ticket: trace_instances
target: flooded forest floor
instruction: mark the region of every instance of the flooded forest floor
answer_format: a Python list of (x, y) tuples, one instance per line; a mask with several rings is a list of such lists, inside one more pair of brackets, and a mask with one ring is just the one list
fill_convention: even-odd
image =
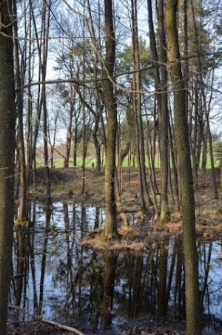
[[(124, 216), (119, 215), (119, 234), (122, 238), (114, 242), (102, 242), (99, 236), (100, 228), (95, 229), (88, 232), (82, 242), (83, 247), (99, 250), (107, 249), (131, 251), (141, 251), (148, 247), (154, 243), (161, 243), (170, 236), (175, 235), (182, 235), (182, 226), (180, 214), (174, 210), (172, 200), (170, 200), (170, 223), (160, 225), (155, 222), (155, 215), (145, 215), (140, 212), (140, 203), (138, 178), (138, 174), (135, 168), (125, 168), (123, 171), (123, 194), (119, 205)], [(98, 204), (98, 206), (104, 206), (104, 173), (97, 175), (94, 169), (87, 169), (83, 178), (81, 169), (51, 169), (51, 187), (53, 200), (61, 200), (67, 199), (67, 201)], [(212, 184), (212, 179), (210, 171), (207, 171), (204, 182), (204, 187), (200, 187), (195, 194), (196, 220), (196, 224), (197, 238), (205, 241), (213, 241), (222, 237), (222, 201), (219, 189), (219, 198), (215, 200)], [(122, 329), (117, 331), (111, 330), (96, 332), (91, 334), (112, 335), (135, 335), (139, 334), (148, 335), (162, 335), (169, 334), (174, 335), (185, 334), (185, 322), (162, 319), (154, 316), (150, 318), (141, 318), (122, 325)], [(34, 334), (38, 335), (53, 334), (57, 335), (68, 334), (89, 335), (74, 328), (70, 328), (65, 329), (56, 325), (51, 325), (46, 323), (41, 320), (37, 320), (9, 330), (7, 335), (28, 334)], [(45, 174), (44, 169), (39, 169), (35, 177), (36, 186), (34, 187), (32, 174), (29, 190), (29, 198), (36, 197), (40, 199), (44, 199), (45, 193)], [(134, 212), (138, 220), (138, 224), (133, 226), (125, 224), (130, 217), (130, 212)], [(161, 174), (157, 172), (158, 180)], [(85, 187), (84, 195), (81, 190)], [(200, 173), (200, 182), (203, 177)], [(151, 214), (155, 210), (151, 208)], [(172, 199), (170, 193), (168, 198)]]
[[(155, 210), (153, 205), (149, 210), (149, 213), (142, 213), (140, 209), (140, 191), (138, 171), (136, 168), (123, 168), (122, 177), (122, 193), (118, 208), (119, 212), (118, 221), (119, 233), (122, 238), (119, 243), (110, 242), (110, 248), (117, 249), (136, 250), (134, 249), (142, 250), (144, 246), (157, 240), (161, 242), (170, 235), (180, 235), (182, 232), (182, 225), (180, 213), (175, 210), (175, 205), (172, 200), (172, 194), (169, 193), (169, 199), (170, 221), (165, 224), (158, 224), (155, 220)], [(57, 169), (51, 170), (51, 187), (53, 200), (64, 199), (75, 202), (91, 203), (100, 206), (104, 206), (104, 173), (97, 174), (93, 168), (86, 169), (84, 177), (81, 169), (66, 168)], [(215, 198), (215, 194), (213, 188), (212, 174), (210, 170), (207, 170), (205, 175), (199, 173), (198, 189), (195, 193), (196, 226), (197, 238), (208, 240), (214, 240), (222, 237), (222, 196), (218, 182), (218, 198)], [(45, 185), (44, 169), (38, 169), (36, 176), (36, 191), (31, 184), (30, 191), (30, 196), (44, 197)], [(90, 231), (83, 241), (83, 245), (99, 250), (108, 246), (96, 238), (101, 228), (99, 228), (94, 231)], [(133, 229), (130, 223), (130, 213), (134, 213), (139, 223)], [(160, 171), (157, 169), (156, 174), (157, 178), (156, 183), (158, 188), (160, 181)], [(160, 195), (156, 193), (157, 206), (159, 205)], [(151, 200), (153, 199), (152, 189), (149, 185)], [(131, 245), (131, 242), (144, 240), (142, 242)], [(218, 170), (215, 176), (219, 179)], [(83, 195), (83, 180), (85, 190)]]

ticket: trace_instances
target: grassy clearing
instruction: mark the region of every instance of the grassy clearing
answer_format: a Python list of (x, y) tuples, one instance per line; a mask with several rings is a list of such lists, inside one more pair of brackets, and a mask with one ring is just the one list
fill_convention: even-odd
[[(94, 156), (87, 156), (85, 162), (85, 168), (91, 168), (96, 166), (96, 160)], [(130, 161), (128, 157), (126, 157), (123, 162), (123, 167), (126, 168), (130, 168), (137, 167), (136, 160), (133, 162), (132, 158)], [(63, 168), (64, 164), (64, 160), (61, 158), (59, 158), (54, 160), (54, 167), (57, 168)], [(158, 169), (160, 168), (160, 158), (158, 154), (157, 154), (155, 158), (154, 165), (155, 168)], [(221, 165), (221, 159), (216, 158), (215, 156), (214, 163), (215, 168), (219, 168)], [(76, 168), (81, 168), (82, 166), (82, 158), (78, 156), (77, 160), (77, 164)], [(44, 164), (43, 160), (39, 160), (37, 163), (38, 168), (39, 167), (43, 167), (45, 165)], [(210, 159), (208, 156), (206, 168), (209, 169), (211, 168), (211, 164)], [(146, 157), (146, 161), (145, 163), (148, 168), (150, 166), (149, 162), (148, 157)], [(73, 166), (73, 162), (72, 158), (69, 162), (69, 167), (75, 167)], [(104, 167), (105, 165), (105, 157), (102, 162), (102, 166)], [(118, 159), (116, 160), (117, 164), (118, 164)]]

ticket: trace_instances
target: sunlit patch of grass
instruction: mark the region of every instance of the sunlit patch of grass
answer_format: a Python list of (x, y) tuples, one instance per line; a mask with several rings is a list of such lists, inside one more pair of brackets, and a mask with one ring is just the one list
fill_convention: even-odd
[(167, 225), (169, 229), (169, 232), (173, 234), (178, 234), (182, 232), (182, 222), (177, 222), (179, 223), (170, 223)]
[(212, 229), (208, 228), (210, 229), (206, 229), (203, 234), (203, 237), (207, 239), (211, 239), (213, 236), (214, 235)]
[(99, 236), (94, 237), (96, 238), (86, 238), (82, 240), (81, 245), (87, 248), (90, 248), (96, 250), (102, 251), (111, 250), (115, 251), (119, 250), (126, 251), (143, 251), (144, 249), (144, 243), (142, 242), (137, 242), (131, 241), (127, 239), (115, 240), (108, 240), (103, 241)]
[(207, 226), (212, 225), (217, 226), (222, 225), (222, 209), (217, 206), (218, 207), (212, 206), (213, 207), (208, 206), (207, 207), (202, 209), (201, 212), (198, 208), (196, 211), (196, 219), (198, 224), (206, 225)]
[(176, 213), (172, 213), (171, 216), (171, 223), (181, 223), (181, 214), (178, 212), (174, 212)]

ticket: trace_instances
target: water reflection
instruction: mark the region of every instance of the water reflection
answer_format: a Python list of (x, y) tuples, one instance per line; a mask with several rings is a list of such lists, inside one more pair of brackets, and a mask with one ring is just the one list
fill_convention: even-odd
[[(184, 319), (185, 315), (184, 282), (184, 268), (181, 247), (182, 242), (180, 237), (167, 239), (164, 244), (153, 244), (142, 253), (132, 252), (128, 253), (107, 251), (97, 252), (83, 248), (80, 242), (86, 231), (103, 225), (104, 217), (104, 210), (98, 206), (56, 202), (52, 212), (46, 212), (41, 202), (33, 201), (29, 207), (32, 224), (28, 227), (16, 228), (15, 236), (11, 292), (10, 299), (12, 305), (17, 305), (21, 307), (20, 318), (27, 319), (40, 315), (47, 319), (67, 324), (80, 329), (87, 334), (96, 333), (100, 330), (112, 327), (118, 328), (125, 321), (143, 315), (152, 314), (162, 316), (167, 315), (174, 319)], [(222, 281), (221, 264), (222, 245), (219, 241), (212, 243), (198, 243), (200, 280), (200, 301), (203, 313), (221, 318)]]

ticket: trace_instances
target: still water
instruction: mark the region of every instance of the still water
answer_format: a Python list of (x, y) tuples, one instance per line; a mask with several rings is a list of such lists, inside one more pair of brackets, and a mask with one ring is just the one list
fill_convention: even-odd
[[(27, 229), (22, 229), (14, 235), (14, 242), (13, 269), (11, 285), (10, 305), (20, 305), (18, 316), (19, 320), (30, 320), (38, 316), (78, 328), (87, 334), (92, 334), (108, 328), (121, 329), (128, 321), (141, 316), (152, 318), (152, 315), (167, 316), (173, 319), (183, 320), (185, 315), (184, 286), (184, 278), (183, 263), (180, 238), (170, 238), (162, 245), (153, 244), (142, 253), (134, 252), (115, 252), (107, 251), (99, 252), (84, 248), (80, 243), (83, 236), (88, 230), (103, 226), (104, 220), (104, 209), (93, 205), (83, 205), (58, 201), (53, 203), (54, 209), (50, 215), (46, 213), (41, 202), (35, 201), (30, 203), (29, 214), (32, 221), (31, 227)], [(222, 319), (222, 245), (221, 241), (206, 243), (198, 242), (199, 266), (200, 301), (203, 313), (213, 319)]]

